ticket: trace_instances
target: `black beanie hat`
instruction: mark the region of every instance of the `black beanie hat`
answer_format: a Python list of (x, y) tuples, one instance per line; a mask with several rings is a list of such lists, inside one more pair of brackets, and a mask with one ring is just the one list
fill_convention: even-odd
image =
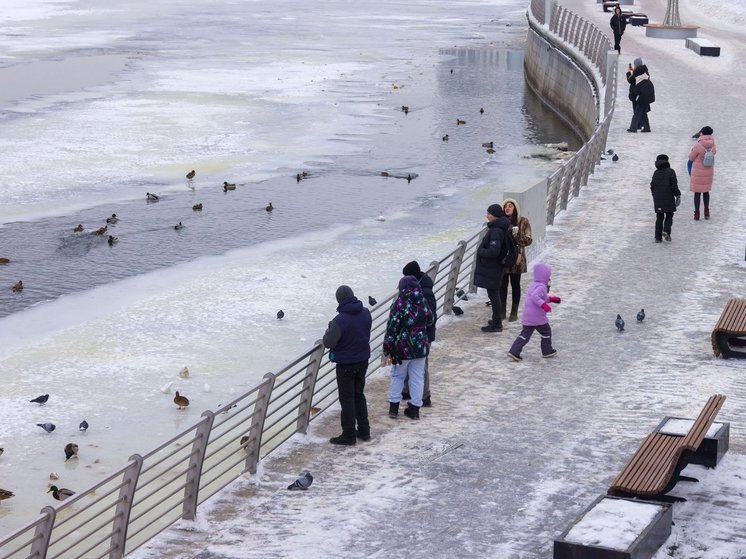
[(335, 295), (338, 304), (349, 298), (354, 296), (353, 290), (348, 286), (346, 285), (342, 285), (337, 288)]
[(660, 154), (656, 157), (656, 161), (657, 160), (669, 161), (669, 157), (665, 154)]
[(487, 212), (491, 215), (497, 218), (502, 217), (504, 214), (502, 207), (498, 204), (493, 204), (488, 207)]
[(402, 274), (405, 276), (413, 276), (419, 279), (419, 277), (421, 274), (421, 270), (419, 265), (417, 261), (412, 261), (406, 264), (402, 270)]
[(713, 129), (709, 126), (705, 126), (701, 129), (700, 133), (703, 135), (712, 135), (713, 133)]

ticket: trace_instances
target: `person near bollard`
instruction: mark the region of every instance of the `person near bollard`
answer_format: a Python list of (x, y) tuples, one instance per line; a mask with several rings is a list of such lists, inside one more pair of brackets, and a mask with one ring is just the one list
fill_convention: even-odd
[(635, 87), (637, 77), (643, 74), (647, 74), (649, 77), (649, 71), (646, 65), (644, 64), (642, 59), (638, 57), (634, 59), (633, 63), (629, 65), (626, 74), (627, 81), (629, 85), (628, 97), (632, 103), (633, 115), (637, 106)]
[(694, 194), (694, 220), (700, 220), (700, 196), (704, 205), (704, 220), (710, 220), (710, 193), (714, 177), (715, 156), (717, 151), (713, 134), (713, 129), (709, 126), (704, 126), (700, 131), (697, 137), (697, 141), (691, 149), (688, 158), (691, 163), (690, 180), (690, 189)]
[(383, 353), (391, 367), (391, 377), (389, 393), (389, 417), (397, 419), (405, 379), (408, 375), (411, 400), (404, 414), (411, 419), (419, 419), (419, 411), (423, 403), (424, 375), (425, 363), (429, 350), (428, 327), (433, 321), (433, 317), (418, 281), (414, 276), (406, 275), (399, 280), (398, 295), (391, 306), (383, 343)]
[(370, 441), (370, 429), (366, 399), (364, 393), (366, 375), (370, 353), (370, 336), (372, 321), (370, 312), (355, 296), (352, 289), (346, 285), (342, 285), (337, 288), (335, 295), (338, 304), (336, 316), (329, 323), (322, 340), (325, 347), (330, 349), (329, 357), (332, 362), (336, 363), (336, 376), (341, 413), (342, 434), (329, 440), (332, 444), (353, 446), (357, 440)]
[(477, 251), (473, 285), (486, 289), (492, 311), (492, 316), (487, 325), (481, 328), (483, 332), (502, 332), (502, 314), (500, 296), (504, 266), (501, 261), (503, 257), (505, 237), (508, 233), (510, 222), (504, 215), (502, 207), (498, 204), (491, 204), (487, 210), (487, 231)]
[(623, 15), (620, 7), (616, 6), (614, 9), (614, 13), (610, 20), (610, 26), (611, 26), (614, 38), (614, 48), (620, 55), (621, 49), (620, 45), (622, 36), (625, 30), (627, 22), (625, 16)]
[(502, 205), (504, 213), (510, 222), (511, 228), (507, 234), (512, 234), (519, 249), (518, 257), (515, 265), (505, 270), (503, 276), (500, 293), (501, 301), (501, 317), (505, 320), (507, 312), (507, 297), (508, 285), (510, 283), (512, 304), (508, 321), (513, 322), (518, 320), (518, 309), (521, 297), (521, 275), (527, 271), (527, 265), (525, 247), (531, 245), (532, 241), (531, 225), (527, 217), (521, 215), (519, 204), (513, 198), (506, 198)]
[[(651, 104), (655, 102), (655, 91), (654, 86), (647, 73), (639, 73), (634, 79), (633, 91), (635, 106), (634, 112), (630, 126), (626, 131), (635, 133), (641, 128), (643, 132), (651, 132), (649, 120), (647, 113), (651, 110)], [(633, 74), (638, 73), (633, 70)]]
[(533, 271), (534, 278), (527, 291), (522, 318), (523, 329), (513, 343), (507, 355), (515, 361), (522, 361), (521, 352), (530, 339), (534, 331), (538, 331), (541, 337), (541, 346), (542, 356), (546, 358), (554, 357), (557, 353), (552, 344), (552, 332), (548, 322), (547, 313), (552, 312), (549, 303), (561, 303), (560, 297), (549, 295), (551, 275), (551, 266), (540, 262), (534, 266)]
[(678, 187), (677, 176), (675, 170), (671, 168), (667, 154), (661, 154), (656, 157), (655, 165), (656, 169), (653, 174), (650, 185), (656, 215), (655, 230), (654, 234), (656, 243), (661, 243), (663, 239), (671, 242), (671, 232), (674, 212), (679, 204), (681, 193)]
[[(432, 322), (427, 328), (428, 339), (431, 347), (436, 335), (437, 309), (437, 301), (433, 290), (434, 284), (429, 275), (421, 271), (420, 267), (417, 261), (410, 261), (402, 270), (403, 275), (411, 275), (417, 279), (430, 311), (432, 315)], [(429, 354), (425, 359), (424, 382), (422, 403), (422, 407), (432, 407), (430, 387), (429, 362)], [(410, 399), (409, 388), (409, 381), (407, 376), (404, 382), (404, 386), (401, 399), (406, 400)]]

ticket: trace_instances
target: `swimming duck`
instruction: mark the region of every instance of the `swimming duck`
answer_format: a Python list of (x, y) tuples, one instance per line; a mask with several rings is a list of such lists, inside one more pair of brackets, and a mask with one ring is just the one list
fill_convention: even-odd
[(12, 291), (15, 292), (20, 292), (22, 291), (24, 287), (21, 279), (12, 287)]
[(376, 220), (380, 222), (384, 222), (386, 220), (383, 214), (381, 212), (376, 219)]
[(483, 145), (482, 146), (482, 147), (489, 148), (493, 148), (494, 146), (494, 142), (492, 141), (481, 144)]
[(407, 106), (402, 105), (401, 109), (404, 114), (407, 115), (409, 111), (409, 107)]
[(480, 108), (479, 112), (481, 113), (479, 114), (484, 114), (484, 109), (482, 108)]
[(108, 225), (99, 228), (93, 231), (93, 234), (98, 235), (103, 235), (108, 229)]
[(79, 446), (74, 443), (68, 443), (64, 448), (64, 452), (66, 457), (66, 461), (72, 458), (77, 456), (79, 450)]
[(150, 192), (146, 193), (146, 200), (149, 202), (155, 202), (159, 201), (159, 196), (155, 195), (157, 194), (149, 193)]
[(0, 489), (0, 501), (8, 499), (14, 497), (14, 493), (8, 490), (2, 489)]
[(174, 226), (174, 228), (175, 230), (179, 230), (183, 228), (183, 226), (182, 222), (180, 222)]
[(303, 178), (301, 174), (302, 173), (297, 173), (296, 176), (296, 181), (299, 183), (302, 179)]
[(486, 151), (486, 153), (490, 154), (494, 154), (495, 152), (495, 150), (491, 148), (488, 148)]
[(189, 404), (190, 403), (188, 398), (184, 396), (180, 395), (179, 391), (175, 391), (175, 396), (173, 400), (176, 405), (178, 406), (178, 409), (185, 409)]
[(112, 245), (119, 241), (118, 237), (115, 237), (111, 235), (109, 235), (107, 241), (109, 245)]
[(307, 178), (309, 176), (309, 172), (307, 171), (302, 171), (301, 175), (302, 175), (303, 178)]
[(186, 174), (186, 178), (189, 180), (191, 180), (195, 177), (196, 173), (195, 170), (192, 170)]
[(10, 263), (10, 259), (5, 257), (0, 257), (0, 264), (6, 264)]
[(268, 212), (272, 212), (274, 208), (271, 202), (269, 202), (269, 203), (265, 208), (266, 211)]
[(106, 223), (109, 224), (114, 224), (118, 222), (118, 219), (115, 213), (113, 213), (110, 217), (106, 219)]
[(190, 377), (190, 372), (187, 366), (184, 366), (178, 373), (180, 377), (185, 379)]
[(467, 124), (466, 123), (466, 122), (467, 121), (463, 120), (457, 118), (457, 125)]
[(412, 178), (411, 174), (408, 174), (406, 178), (408, 183), (410, 183), (413, 177)]
[(66, 499), (75, 494), (75, 492), (69, 489), (63, 488), (59, 488), (55, 485), (53, 485), (49, 488), (48, 493), (52, 491), (52, 495), (56, 500), (61, 501)]
[(82, 232), (83, 230), (84, 229), (82, 224), (78, 224), (73, 230), (75, 232)]
[(449, 139), (449, 135), (447, 134), (442, 137), (442, 141), (447, 142)]
[(224, 191), (233, 190), (237, 189), (236, 188), (236, 184), (232, 183), (228, 183), (227, 181), (224, 181), (223, 186)]
[(380, 176), (387, 177), (389, 177), (390, 176), (388, 172), (384, 171), (380, 173)]
[(195, 211), (200, 211), (203, 209), (203, 205), (202, 203), (198, 203), (194, 205), (193, 205), (192, 209)]

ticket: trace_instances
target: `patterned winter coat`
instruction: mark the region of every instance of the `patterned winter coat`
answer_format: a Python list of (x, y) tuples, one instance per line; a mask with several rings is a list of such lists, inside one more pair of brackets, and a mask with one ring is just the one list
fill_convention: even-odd
[[(515, 209), (514, 214), (508, 218), (510, 221), (510, 227), (517, 226), (518, 230), (514, 237), (519, 248), (519, 254), (515, 265), (511, 268), (505, 270), (505, 273), (520, 273), (522, 274), (527, 272), (527, 264), (525, 250), (526, 247), (532, 244), (532, 234), (530, 222), (527, 218), (521, 215), (518, 203), (513, 198), (507, 198), (502, 203), (503, 209), (508, 202), (512, 203)], [(512, 235), (512, 229), (507, 232)]]
[(525, 298), (524, 308), (522, 316), (522, 324), (525, 326), (536, 326), (543, 325), (548, 323), (547, 313), (542, 307), (543, 303), (549, 303), (548, 286), (551, 276), (551, 267), (543, 263), (537, 263), (533, 269), (534, 280), (529, 286)]
[(427, 328), (434, 318), (417, 280), (414, 276), (404, 276), (399, 283), (399, 294), (396, 300), (392, 303), (383, 344), (383, 352), (385, 356), (391, 356), (395, 363), (400, 363), (404, 360), (426, 357), (429, 352), (429, 343)]
[(693, 161), (690, 184), (690, 191), (703, 193), (711, 190), (714, 174), (714, 167), (703, 167), (702, 160), (707, 148), (712, 149), (713, 154), (717, 153), (714, 139), (712, 135), (700, 135), (696, 143), (691, 149), (689, 156), (689, 160)]

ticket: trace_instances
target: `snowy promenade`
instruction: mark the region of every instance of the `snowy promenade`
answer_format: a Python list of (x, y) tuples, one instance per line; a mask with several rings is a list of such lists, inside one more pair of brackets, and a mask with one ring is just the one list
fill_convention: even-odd
[[(643, 28), (629, 27), (623, 38), (617, 106), (608, 144), (621, 156), (617, 164), (607, 159), (549, 232), (543, 259), (554, 267), (552, 290), (564, 299), (550, 316), (558, 357), (543, 361), (535, 338), (527, 347), (519, 364), (504, 356), (520, 326), (511, 322), (502, 334), (484, 334), (478, 329), (488, 318), (483, 292), (462, 305), (466, 314), (442, 321), (431, 357), (433, 408), (422, 410), (420, 422), (387, 418), (387, 370), (376, 373), (367, 386), (373, 441), (350, 448), (328, 445), (328, 437), (339, 434), (338, 407), (314, 420), (307, 436), (298, 436), (262, 463), (259, 475), (239, 480), (200, 509), (196, 523), (181, 523), (130, 556), (135, 558), (440, 557), (551, 558), (552, 540), (609, 484), (643, 439), (665, 415), (694, 417), (711, 393), (728, 395), (718, 420), (731, 422), (730, 450), (715, 471), (692, 465), (686, 472), (701, 479), (700, 484), (681, 484), (672, 492), (689, 500), (675, 505), (673, 534), (655, 557), (733, 559), (746, 557), (746, 363), (714, 359), (709, 334), (728, 298), (746, 295), (744, 244), (746, 240), (746, 200), (742, 154), (746, 139), (745, 13), (728, 14), (722, 4), (698, 1), (681, 6), (683, 22), (701, 24), (700, 34), (722, 46), (721, 58), (700, 58), (678, 41), (647, 39)], [(685, 164), (693, 133), (705, 125), (713, 126), (718, 151), (710, 221), (694, 222)], [(648, 187), (658, 153), (668, 153), (684, 194), (674, 221), (671, 243), (653, 243), (654, 212)], [(656, 101), (650, 114), (652, 134), (627, 134), (631, 111), (623, 69), (638, 55), (646, 62), (656, 87)], [(562, 3), (607, 31), (609, 15), (590, 0), (566, 0)], [(316, 478), (309, 492), (289, 492), (285, 487), (306, 469)], [(641, 0), (635, 8), (662, 22), (666, 2)], [(618, 312), (627, 320), (627, 331), (618, 334), (613, 323)], [(644, 306), (648, 318), (636, 325), (634, 315)], [(690, 9), (707, 5), (710, 19)]]

